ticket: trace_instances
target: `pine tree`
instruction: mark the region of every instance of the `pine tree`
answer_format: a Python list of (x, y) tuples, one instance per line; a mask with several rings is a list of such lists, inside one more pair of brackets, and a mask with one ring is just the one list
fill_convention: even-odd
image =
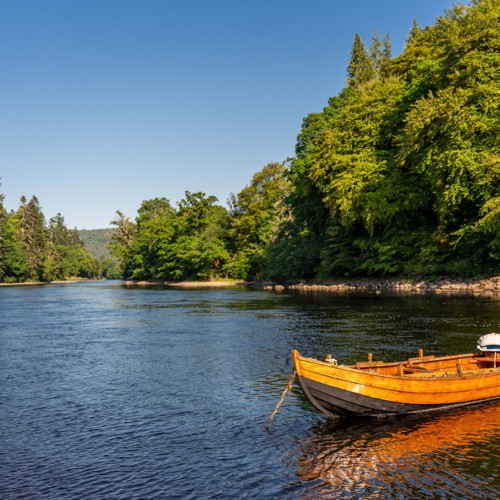
[(374, 75), (374, 71), (372, 63), (359, 34), (356, 32), (354, 39), (353, 46), (351, 52), (351, 57), (348, 65), (347, 74), (347, 82), (348, 86), (354, 88), (370, 80)]
[(26, 280), (26, 259), (19, 240), (19, 219), (17, 213), (11, 213), (7, 215), (5, 227), (4, 228), (4, 236), (1, 251), (4, 268), (4, 274), (2, 278), (2, 282), (22, 282)]
[(392, 55), (392, 44), (389, 33), (387, 32), (382, 43), (382, 61), (383, 63), (387, 62), (391, 59)]
[(20, 243), (26, 258), (27, 276), (27, 280), (41, 280), (44, 274), (43, 269), (44, 262), (48, 241), (48, 234), (45, 222), (45, 218), (41, 210), (38, 199), (34, 195), (27, 204), (24, 195), (21, 199), (21, 205), (18, 210), (19, 222), (19, 237)]
[(408, 35), (408, 37), (406, 41), (406, 47), (409, 47), (415, 44), (422, 33), (423, 31), (419, 26), (417, 22), (415, 16), (412, 21), (412, 26)]
[(3, 203), (4, 199), (4, 195), (0, 193), (0, 281), (2, 281), (5, 274), (5, 251), (4, 247), (5, 233), (5, 227), (7, 219), (7, 215)]
[(373, 69), (375, 74), (378, 75), (380, 72), (381, 67), (383, 58), (382, 43), (379, 38), (377, 33), (374, 29), (372, 36), (371, 42), (368, 48), (368, 55)]

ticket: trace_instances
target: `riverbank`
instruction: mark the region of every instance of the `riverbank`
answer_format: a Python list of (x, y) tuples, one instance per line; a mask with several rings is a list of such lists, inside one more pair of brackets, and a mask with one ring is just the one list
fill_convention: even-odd
[(66, 280), (44, 281), (19, 282), (7, 283), (0, 283), (0, 287), (3, 286), (37, 286), (41, 285), (62, 284), (68, 284), (86, 281), (101, 281), (99, 280), (75, 279)]
[(73, 280), (69, 281), (62, 281), (40, 282), (28, 282), (6, 283), (0, 283), (0, 286), (33, 286), (38, 285), (59, 284), (63, 284), (74, 283), (78, 281), (76, 280)]
[(500, 276), (484, 279), (471, 279), (463, 280), (446, 278), (431, 280), (385, 279), (357, 279), (347, 280), (317, 281), (306, 282), (290, 284), (270, 284), (265, 285), (265, 289), (283, 290), (288, 289), (292, 290), (313, 291), (346, 292), (374, 292), (378, 293), (387, 292), (401, 292), (424, 293), (428, 292), (441, 293), (449, 293), (454, 292), (478, 294), (500, 294)]
[(207, 281), (148, 281), (144, 280), (140, 281), (129, 280), (124, 283), (125, 286), (137, 286), (141, 287), (146, 286), (159, 286), (179, 288), (216, 288), (242, 286), (246, 286), (249, 284), (241, 281), (233, 280)]
[[(500, 294), (500, 276), (489, 278), (461, 279), (443, 278), (430, 280), (390, 279), (371, 279), (367, 278), (328, 280), (317, 280), (285, 283), (266, 281), (257, 281), (247, 282), (235, 280), (200, 281), (125, 281), (124, 285), (130, 287), (138, 286), (139, 287), (156, 286), (176, 288), (210, 288), (245, 287), (257, 289), (278, 291), (295, 290), (310, 292), (332, 292), (336, 293), (365, 292), (381, 293), (386, 292), (421, 293), (433, 292), (438, 293), (460, 293), (493, 295)], [(10, 283), (0, 283), (0, 286), (28, 286), (54, 284), (68, 284), (83, 281), (75, 279), (66, 281), (38, 282)]]
[(188, 281), (182, 282), (160, 281), (126, 281), (125, 286), (160, 286), (182, 288), (213, 288), (243, 286), (259, 289), (279, 291), (290, 290), (336, 292), (373, 292), (377, 293), (388, 292), (408, 292), (423, 293), (427, 292), (444, 293), (454, 292), (480, 294), (500, 294), (500, 276), (489, 278), (480, 278), (463, 280), (446, 278), (427, 280), (391, 279), (344, 279), (324, 281), (317, 280), (294, 283), (281, 283), (265, 281), (248, 282), (236, 281)]

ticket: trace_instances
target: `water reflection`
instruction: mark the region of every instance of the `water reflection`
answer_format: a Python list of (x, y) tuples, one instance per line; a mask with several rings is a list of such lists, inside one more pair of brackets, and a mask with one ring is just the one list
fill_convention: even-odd
[(500, 327), (499, 303), (472, 297), (361, 295), (339, 296), (328, 294), (310, 296), (239, 289), (204, 290), (129, 289), (113, 283), (84, 283), (36, 287), (0, 287), (0, 498), (74, 499), (185, 498), (366, 498), (370, 496), (389, 498), (497, 498), (499, 461), (499, 406), (421, 420), (330, 422), (310, 428), (323, 418), (297, 391), (287, 397), (269, 433), (263, 429), (292, 371), (290, 352), (295, 347), (306, 355), (321, 357), (330, 352), (344, 363), (360, 361), (370, 350), (378, 360), (406, 359), (423, 347), (428, 353), (444, 354), (474, 350), (479, 337)]
[(500, 466), (500, 404), (445, 414), (423, 419), (407, 418), (387, 421), (361, 420), (348, 422), (343, 420), (330, 421), (315, 428), (314, 433), (303, 445), (297, 473), (299, 480), (316, 484), (312, 497), (364, 497), (370, 495), (391, 497), (395, 496), (465, 498), (498, 498), (499, 476), (490, 474)]

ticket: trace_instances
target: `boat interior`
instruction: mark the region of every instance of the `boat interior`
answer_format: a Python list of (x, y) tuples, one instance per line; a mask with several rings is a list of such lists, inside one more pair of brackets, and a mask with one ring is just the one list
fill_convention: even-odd
[[(500, 368), (500, 355), (496, 352), (485, 352), (437, 357), (433, 355), (428, 356), (424, 356), (423, 351), (419, 350), (419, 357), (410, 358), (405, 361), (386, 363), (382, 361), (373, 361), (371, 353), (369, 354), (367, 362), (359, 362), (354, 365), (350, 365), (349, 368), (381, 374), (397, 376), (424, 377), (441, 377), (445, 376), (481, 373), (488, 371), (495, 371)], [(332, 362), (331, 357), (327, 356), (326, 361)]]

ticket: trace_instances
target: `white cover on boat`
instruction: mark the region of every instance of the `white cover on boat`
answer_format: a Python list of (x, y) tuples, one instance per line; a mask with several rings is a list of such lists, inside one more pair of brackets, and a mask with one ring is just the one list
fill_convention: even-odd
[(490, 334), (484, 335), (479, 338), (477, 346), (478, 350), (482, 351), (495, 352), (500, 352), (500, 333), (492, 333)]

